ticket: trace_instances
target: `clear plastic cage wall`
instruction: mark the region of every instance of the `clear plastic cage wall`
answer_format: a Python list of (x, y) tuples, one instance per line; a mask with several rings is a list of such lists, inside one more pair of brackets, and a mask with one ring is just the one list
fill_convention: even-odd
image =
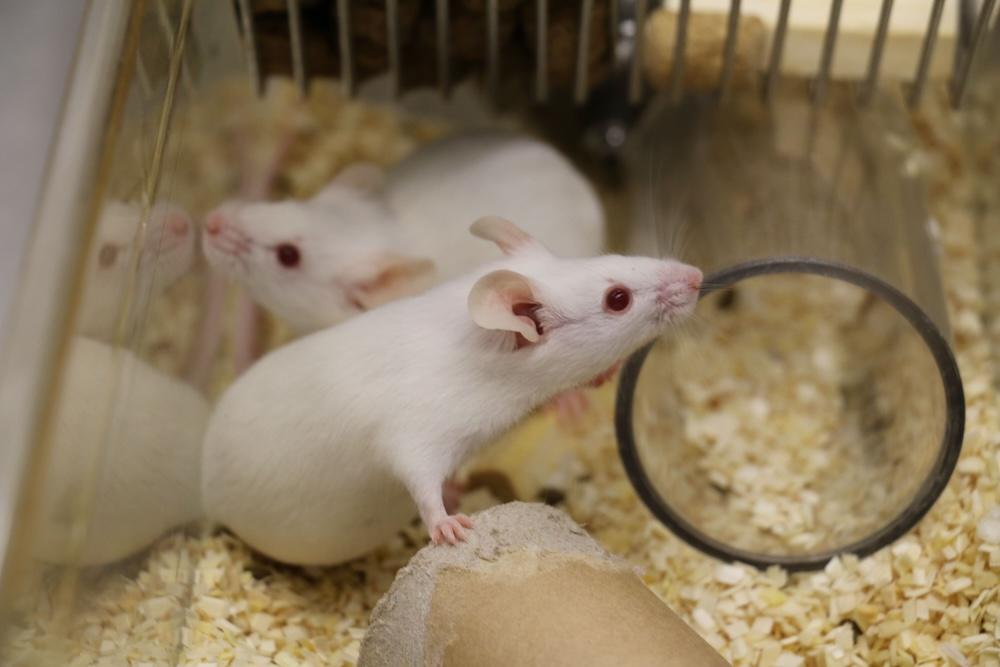
[[(174, 664), (190, 658), (192, 604), (216, 570), (206, 562), (245, 551), (202, 516), (199, 495), (200, 445), (214, 400), (251, 359), (295, 337), (288, 327), (208, 270), (199, 240), (204, 214), (225, 199), (306, 199), (349, 162), (366, 159), (388, 165), (450, 128), (486, 124), (514, 125), (559, 147), (592, 182), (607, 209), (609, 250), (678, 255), (706, 269), (705, 292), (692, 324), (628, 360), (617, 384), (616, 436), (628, 478), (655, 518), (710, 555), (758, 564), (815, 569), (842, 552), (870, 553), (912, 528), (933, 504), (950, 477), (962, 443), (964, 406), (938, 265), (936, 233), (912, 159), (912, 113), (933, 95), (961, 108), (985, 45), (996, 38), (996, 2), (692, 1), (437, 0), (429, 2), (106, 0), (89, 5), (0, 369), (0, 554), (0, 663), (67, 664), (86, 659)], [(347, 621), (334, 631), (345, 660), (372, 601), (349, 566), (336, 582), (358, 595), (342, 605)], [(256, 562), (234, 577), (276, 577), (274, 565)], [(793, 487), (794, 507), (776, 501), (780, 482)], [(99, 621), (110, 595), (126, 610)], [(394, 559), (416, 547), (408, 533)]]

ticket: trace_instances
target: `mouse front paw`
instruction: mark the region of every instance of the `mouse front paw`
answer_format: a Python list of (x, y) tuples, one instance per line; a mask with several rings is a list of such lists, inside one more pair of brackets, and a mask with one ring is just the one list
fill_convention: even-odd
[(463, 514), (455, 514), (444, 518), (434, 523), (430, 530), (431, 541), (436, 544), (448, 543), (453, 545), (466, 539), (465, 529), (471, 529), (473, 524), (470, 518)]
[(573, 389), (557, 396), (548, 402), (548, 410), (555, 415), (556, 422), (562, 430), (572, 433), (579, 433), (584, 429), (591, 414), (591, 406), (590, 401), (583, 389)]
[(590, 402), (586, 394), (581, 390), (571, 390), (552, 398), (547, 407), (555, 414), (556, 421), (565, 429), (574, 430), (583, 422), (590, 409)]

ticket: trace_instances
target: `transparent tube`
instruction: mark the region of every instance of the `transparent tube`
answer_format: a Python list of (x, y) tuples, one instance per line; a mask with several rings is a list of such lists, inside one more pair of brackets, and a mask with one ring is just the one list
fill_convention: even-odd
[(950, 334), (932, 237), (935, 226), (924, 207), (900, 100), (881, 98), (868, 110), (860, 109), (851, 90), (832, 90), (826, 106), (814, 110), (800, 90), (779, 96), (769, 110), (750, 99), (720, 108), (705, 100), (652, 107), (631, 139), (630, 166), (640, 221), (631, 240), (635, 252), (678, 255), (704, 269), (707, 280), (693, 324), (641, 350), (623, 368), (615, 423), (624, 465), (644, 502), (655, 515), (693, 545), (720, 558), (800, 569), (822, 566), (838, 552), (869, 553), (894, 540), (920, 520), (944, 489), (959, 455), (964, 427), (964, 402), (960, 376), (948, 342)]

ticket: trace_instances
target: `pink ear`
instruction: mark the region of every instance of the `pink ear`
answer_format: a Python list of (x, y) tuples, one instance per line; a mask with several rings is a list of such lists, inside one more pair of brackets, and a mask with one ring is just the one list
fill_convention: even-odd
[(474, 322), (484, 329), (516, 332), (530, 342), (537, 342), (540, 337), (536, 324), (531, 318), (517, 313), (527, 304), (537, 304), (537, 300), (527, 278), (519, 273), (507, 270), (496, 270), (480, 278), (471, 289), (468, 299), (468, 308)]
[(547, 252), (539, 242), (509, 220), (496, 216), (485, 216), (475, 221), (470, 228), (471, 233), (480, 238), (496, 243), (503, 253), (507, 255), (512, 255), (531, 250)]
[(351, 283), (348, 288), (349, 296), (367, 311), (389, 302), (408, 296), (414, 295), (424, 291), (432, 285), (435, 277), (435, 266), (431, 260), (406, 257), (395, 253), (386, 253), (372, 260), (374, 266), (373, 270), (365, 272), (371, 277)]

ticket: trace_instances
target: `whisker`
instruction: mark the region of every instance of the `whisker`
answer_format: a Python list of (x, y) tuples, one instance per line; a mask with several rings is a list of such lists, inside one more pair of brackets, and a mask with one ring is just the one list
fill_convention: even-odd
[(703, 282), (700, 287), (699, 290), (702, 295), (711, 292), (723, 290), (732, 288), (732, 283), (719, 281), (721, 282)]
[(250, 237), (243, 234), (229, 233), (223, 233), (220, 238), (229, 242), (240, 245), (251, 245), (252, 241)]
[(697, 314), (693, 314), (681, 323), (684, 333), (696, 338), (702, 338), (707, 331), (712, 328), (711, 323)]
[(226, 255), (242, 257), (248, 253), (250, 249), (250, 246), (239, 246), (217, 243), (213, 246)]

